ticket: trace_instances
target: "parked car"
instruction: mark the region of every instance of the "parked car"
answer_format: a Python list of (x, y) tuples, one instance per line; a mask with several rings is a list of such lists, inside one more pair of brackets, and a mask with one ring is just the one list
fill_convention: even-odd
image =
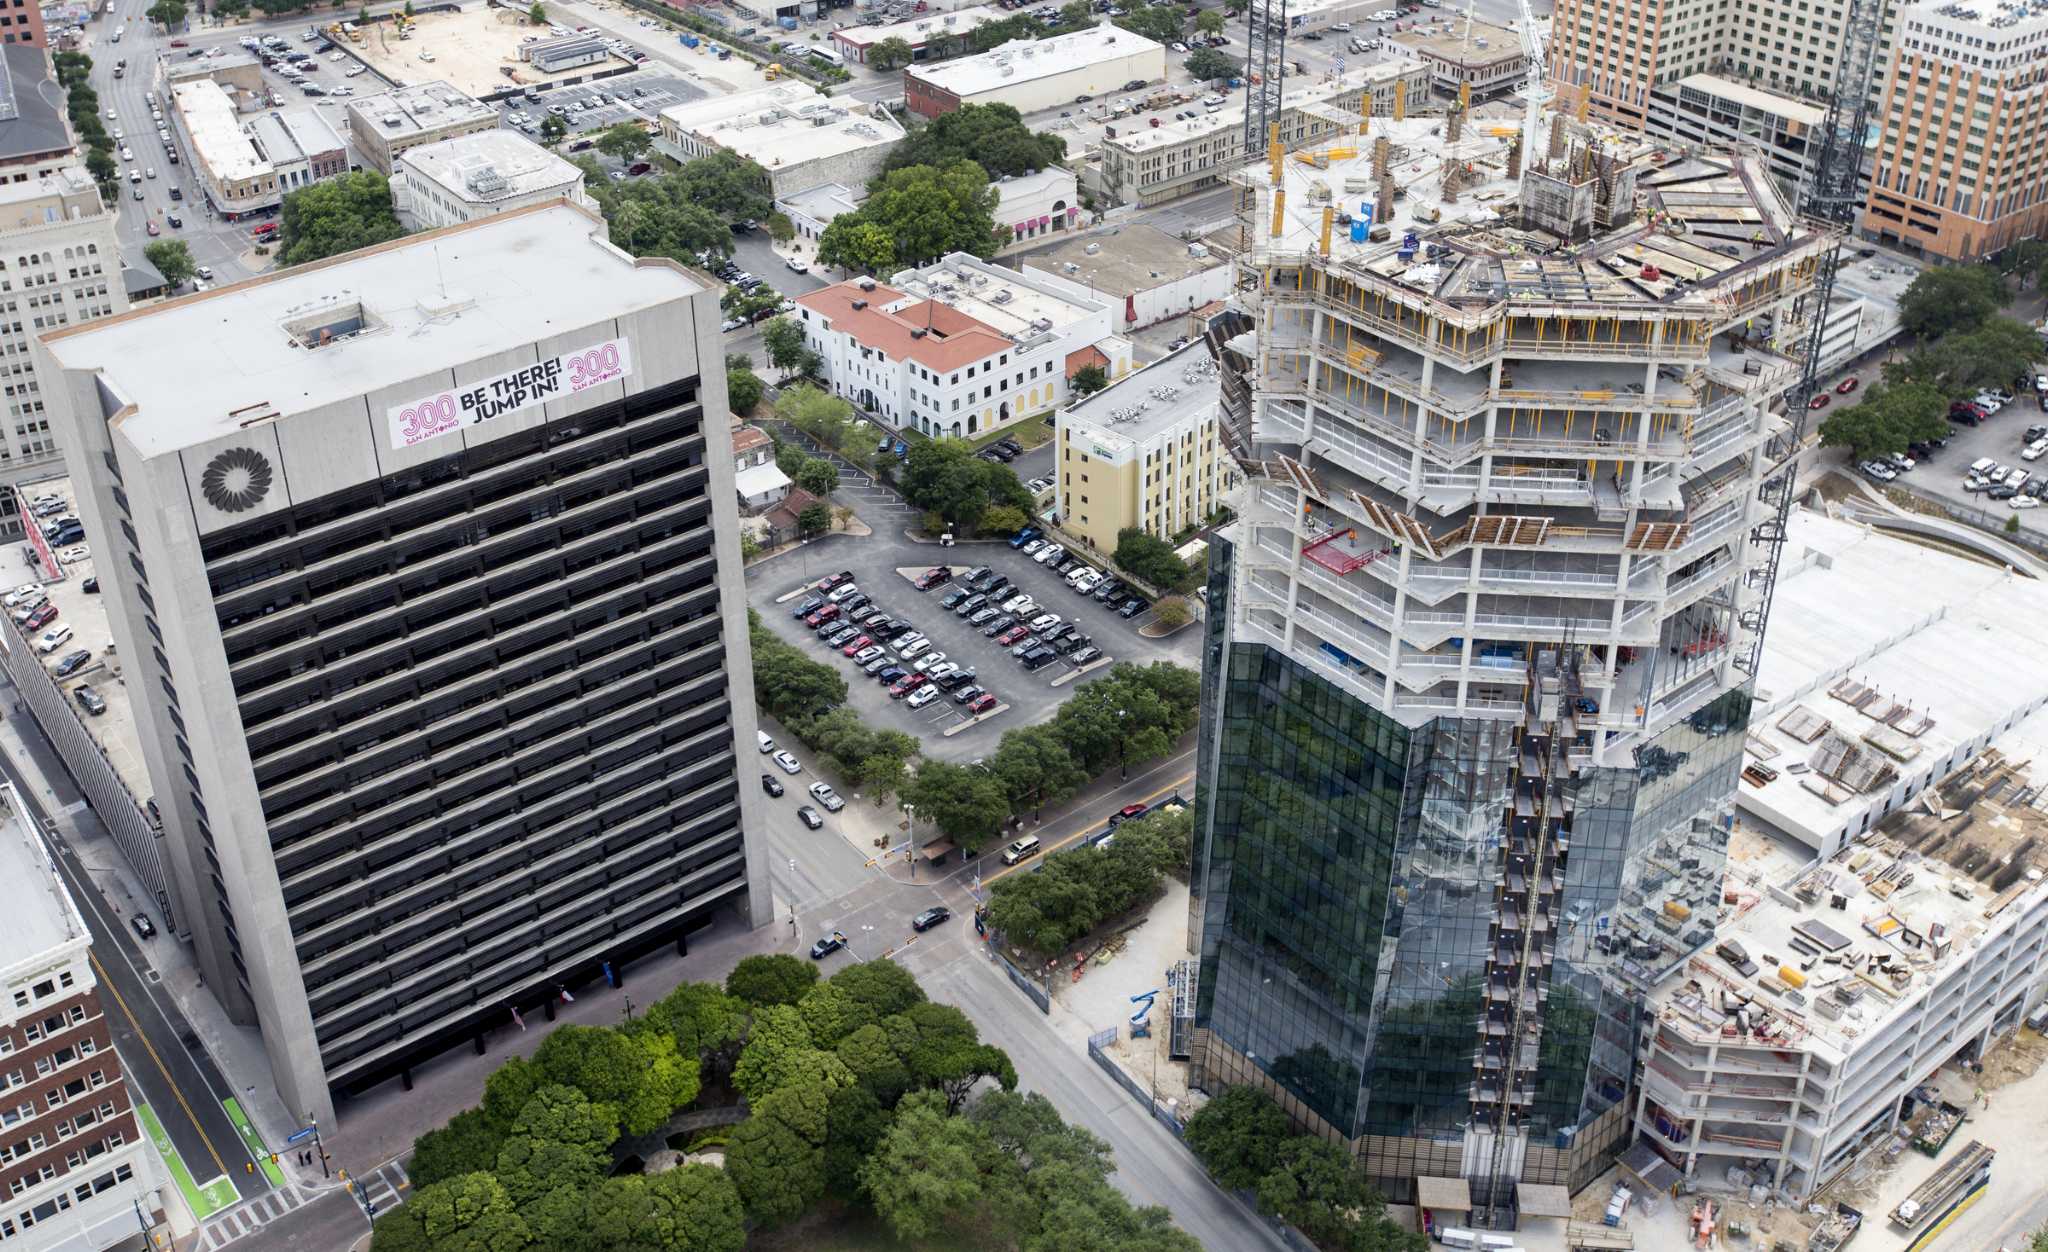
[(1000, 614), (982, 626), (983, 637), (994, 638), (1013, 628), (1016, 624), (1016, 618), (1009, 614)]
[(943, 584), (952, 578), (952, 571), (947, 567), (941, 566), (929, 570), (915, 581), (915, 586), (921, 591), (926, 591)]
[(938, 698), (941, 693), (935, 685), (926, 685), (912, 693), (906, 700), (906, 706), (911, 709), (920, 709), (928, 705)]
[(155, 938), (157, 929), (149, 917), (141, 913), (137, 913), (130, 916), (131, 925), (141, 939), (147, 940)]
[(942, 651), (926, 651), (917, 658), (912, 667), (916, 671), (929, 675), (932, 669), (946, 661), (946, 654)]
[(795, 775), (801, 772), (801, 764), (790, 752), (783, 750), (775, 753), (770, 759), (787, 775)]
[(1092, 645), (1082, 647), (1069, 655), (1068, 660), (1070, 664), (1077, 666), (1085, 665), (1099, 658), (1101, 654), (1100, 649)]
[(977, 685), (969, 684), (954, 692), (952, 698), (956, 704), (965, 705), (982, 695), (986, 694), (985, 689)]
[(891, 664), (876, 672), (874, 676), (877, 682), (886, 687), (890, 687), (898, 681), (911, 673), (908, 669), (898, 664)]
[(863, 664), (863, 672), (871, 676), (878, 675), (881, 671), (894, 665), (894, 659), (884, 651), (875, 658)]
[(104, 699), (89, 685), (81, 684), (73, 693), (75, 701), (89, 714), (95, 716), (104, 714), (108, 707)]
[(1027, 671), (1035, 671), (1056, 660), (1056, 653), (1050, 648), (1039, 644), (1019, 658), (1020, 662)]
[(57, 626), (40, 637), (35, 646), (39, 654), (47, 656), (55, 652), (71, 639), (73, 632), (70, 626)]
[(871, 654), (874, 649), (874, 640), (866, 634), (859, 634), (857, 637), (841, 645), (842, 654), (851, 657), (856, 657)]
[(979, 715), (994, 709), (998, 703), (997, 699), (993, 694), (983, 693), (967, 704), (967, 710), (970, 714)]
[(965, 618), (985, 607), (988, 602), (988, 596), (976, 594), (968, 597), (957, 605), (953, 610), (957, 616)]
[(810, 795), (829, 812), (837, 812), (845, 808), (845, 802), (829, 784), (822, 782), (812, 783), (807, 790)]
[(1036, 527), (1026, 526), (1008, 541), (1013, 549), (1021, 549), (1038, 537), (1041, 533)]
[(1856, 391), (1860, 385), (1860, 379), (1852, 376), (1841, 381), (1835, 388), (1836, 395), (1848, 395)]
[(779, 798), (785, 794), (785, 786), (772, 775), (764, 772), (760, 776), (762, 788), (769, 796)]
[(1135, 596), (1123, 604), (1117, 609), (1118, 616), (1125, 619), (1129, 619), (1138, 615), (1150, 607), (1147, 601)]
[(977, 675), (974, 667), (961, 667), (933, 680), (943, 690), (952, 691), (964, 685), (971, 684)]
[(91, 651), (82, 649), (66, 654), (52, 669), (53, 674), (59, 678), (69, 677), (91, 661)]
[(979, 627), (1000, 616), (1000, 612), (996, 607), (983, 606), (967, 618), (969, 625)]

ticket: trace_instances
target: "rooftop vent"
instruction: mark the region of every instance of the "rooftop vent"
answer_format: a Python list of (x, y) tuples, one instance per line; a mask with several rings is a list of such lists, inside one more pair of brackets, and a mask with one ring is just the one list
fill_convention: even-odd
[(1014, 298), (1011, 290), (1006, 288), (998, 291), (991, 297), (992, 303), (999, 305), (1004, 305), (1010, 302)]
[(863, 277), (857, 280), (857, 285), (860, 290), (867, 291), (871, 291), (875, 289), (876, 285), (875, 281), (869, 277)]
[(335, 302), (305, 313), (285, 323), (283, 328), (297, 346), (312, 349), (322, 348), (383, 327), (358, 301), (352, 299)]
[(927, 333), (927, 328), (919, 327), (913, 327), (910, 332), (910, 336), (914, 339), (921, 339), (925, 337)]
[(854, 299), (851, 303), (852, 310), (865, 310), (868, 306), (868, 302), (864, 299)]
[(1092, 256), (1098, 254), (1101, 249), (1100, 243), (1090, 242), (1084, 246), (1084, 253)]

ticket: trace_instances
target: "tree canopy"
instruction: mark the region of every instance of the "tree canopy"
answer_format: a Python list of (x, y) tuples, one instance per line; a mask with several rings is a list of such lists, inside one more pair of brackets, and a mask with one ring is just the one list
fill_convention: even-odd
[(1085, 844), (1047, 857), (1036, 873), (1010, 875), (994, 881), (988, 909), (988, 921), (1011, 940), (1041, 954), (1055, 955), (1111, 919), (1124, 914), (1156, 895), (1168, 873), (1185, 876), (1192, 815), (1184, 806), (1177, 812), (1165, 812), (1123, 822), (1109, 841), (1099, 846)]
[(1900, 326), (1920, 339), (1934, 339), (1954, 331), (1974, 329), (2010, 301), (2003, 277), (1991, 266), (1971, 265), (1939, 267), (1925, 270), (1913, 279), (1899, 300)]
[(1137, 7), (1113, 20), (1118, 26), (1160, 43), (1171, 43), (1182, 39), (1187, 20), (1179, 6), (1148, 6)]
[(925, 758), (901, 790), (902, 803), (914, 809), (918, 820), (931, 823), (967, 849), (978, 850), (997, 834), (1009, 809), (1004, 789), (994, 777), (981, 769)]
[(1878, 383), (1868, 387), (1858, 403), (1835, 410), (1820, 423), (1819, 435), (1822, 446), (1849, 448), (1856, 459), (1903, 453), (1911, 443), (1940, 437), (1945, 433), (1947, 397), (1937, 386), (1922, 382), (1909, 382), (1896, 385)]
[(819, 980), (817, 965), (788, 954), (750, 955), (740, 960), (728, 976), (725, 984), (727, 993), (737, 999), (757, 1006), (794, 1005)]
[(287, 194), (283, 199), (279, 235), (278, 263), (288, 266), (307, 263), (396, 239), (404, 234), (394, 211), (388, 180), (374, 171), (360, 171), (325, 180)]
[(1145, 583), (1166, 592), (1184, 592), (1192, 586), (1193, 579), (1187, 566), (1168, 543), (1145, 531), (1135, 528), (1127, 528), (1119, 532), (1114, 558), (1116, 565)]
[[(986, 259), (1009, 240), (1009, 228), (995, 223), (994, 213), (999, 197), (982, 166), (964, 158), (941, 166), (919, 164), (889, 170), (871, 184), (869, 197), (857, 211), (836, 216), (819, 238), (819, 262), (868, 272), (892, 264), (919, 264), (958, 250)], [(879, 246), (882, 236), (889, 242), (886, 250)]]
[(144, 249), (145, 257), (174, 289), (195, 277), (196, 265), (185, 242), (181, 240), (158, 240), (150, 243)]
[(1059, 163), (1066, 155), (1066, 141), (1058, 135), (1032, 131), (1015, 107), (1005, 104), (967, 104), (936, 117), (902, 141), (892, 152), (884, 167), (885, 172), (915, 166), (945, 167), (964, 160), (976, 163), (990, 179), (1035, 172)]
[(1075, 396), (1079, 397), (1093, 394), (1102, 390), (1110, 384), (1106, 370), (1100, 364), (1090, 364), (1082, 367), (1069, 379), (1069, 387)]
[(963, 527), (982, 518), (991, 505), (1005, 505), (1029, 513), (1034, 499), (1008, 466), (977, 457), (970, 444), (958, 439), (936, 439), (913, 444), (898, 482), (908, 502), (921, 510), (938, 513), (954, 526)]
[(913, 63), (915, 52), (909, 42), (895, 35), (878, 42), (869, 49), (866, 62), (879, 72), (886, 73), (901, 69)]
[(652, 148), (652, 138), (642, 126), (632, 122), (620, 122), (609, 127), (596, 138), (596, 146), (599, 151), (625, 162), (636, 161)]
[[(1204, 47), (1195, 49), (1183, 62), (1184, 67), (1197, 81), (1211, 81), (1238, 76), (1242, 68), (1240, 63), (1218, 50)], [(1213, 9), (1203, 15), (1214, 14)]]

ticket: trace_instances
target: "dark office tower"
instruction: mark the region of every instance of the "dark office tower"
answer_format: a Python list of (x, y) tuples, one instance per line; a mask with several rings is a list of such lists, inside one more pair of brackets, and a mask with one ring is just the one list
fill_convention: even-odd
[[(1352, 1148), (1391, 1195), (1411, 1200), (1422, 1178), (1505, 1203), (1515, 1183), (1583, 1185), (1627, 1137), (1641, 991), (1711, 937), (1749, 699), (1742, 659), (1760, 624), (1747, 599), (1764, 444), (1785, 425), (1776, 407), (1797, 366), (1770, 345), (1796, 326), (1827, 240), (1798, 223), (1753, 157), (1668, 154), (1559, 131), (1524, 172), (1507, 157), (1512, 136), (1468, 132), (1441, 161), (1442, 120), (1371, 119), (1366, 142), (1249, 167), (1253, 329), (1232, 329), (1224, 359), (1242, 367), (1252, 410), (1238, 520), (1212, 556), (1191, 933), (1200, 957), (1193, 1058), (1207, 1087), (1251, 1081), (1273, 1092), (1300, 1123)], [(1680, 282), (1644, 259), (1663, 248), (1698, 259)], [(1382, 189), (1377, 201), (1334, 200), (1336, 187)]]
[(595, 216), (557, 201), (305, 266), (49, 337), (39, 347), (95, 555), (167, 840), (173, 880), (206, 979), (236, 1019), (260, 1025), (287, 1109), (331, 1118), (331, 1092), (363, 1088), (540, 1006), (556, 989), (680, 940), (723, 907), (758, 925), (769, 909), (752, 788), (738, 785), (755, 731), (716, 290), (670, 261), (635, 260), (609, 245)]

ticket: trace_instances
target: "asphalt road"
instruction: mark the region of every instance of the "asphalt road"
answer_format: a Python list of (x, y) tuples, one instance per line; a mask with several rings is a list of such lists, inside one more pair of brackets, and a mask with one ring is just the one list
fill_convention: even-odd
[[(56, 863), (91, 932), (95, 971), (102, 981), (102, 1004), (126, 1075), (139, 1094), (154, 1109), (177, 1150), (200, 1184), (227, 1173), (246, 1197), (269, 1189), (263, 1173), (245, 1168), (254, 1161), (220, 1101), (235, 1090), (202, 1048), (190, 1050), (182, 1040), (193, 1029), (169, 996), (159, 993), (120, 905), (101, 897), (97, 886), (82, 873), (69, 835), (74, 829), (90, 836), (108, 837), (97, 816), (76, 791), (58, 756), (26, 713), (12, 716), (41, 776), (49, 781), (64, 809), (58, 814), (49, 813), (12, 755), (0, 753), (0, 768), (38, 824), (51, 834)], [(175, 943), (174, 939), (160, 932), (152, 943)]]

